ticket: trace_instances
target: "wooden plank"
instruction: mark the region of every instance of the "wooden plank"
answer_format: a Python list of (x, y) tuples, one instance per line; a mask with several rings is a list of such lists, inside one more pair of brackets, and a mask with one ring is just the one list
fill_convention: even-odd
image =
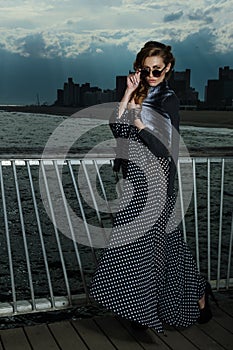
[(220, 309), (226, 313), (231, 317), (233, 317), (233, 303), (231, 302), (228, 303), (224, 302), (225, 303), (220, 303)]
[(2, 344), (3, 344), (5, 350), (31, 350), (31, 347), (24, 332), (22, 328), (16, 328), (12, 329), (9, 329), (0, 331), (0, 336), (2, 340)]
[[(224, 306), (228, 306), (229, 307), (229, 311), (233, 317), (233, 290), (230, 291), (226, 292), (222, 292), (214, 293), (215, 296), (220, 307)], [(216, 305), (214, 301), (213, 301), (211, 297), (210, 298), (210, 305), (211, 307)]]
[(144, 348), (136, 341), (136, 340), (115, 318), (111, 317), (103, 317), (101, 318), (95, 318), (95, 321), (98, 326), (102, 329), (104, 333), (106, 333), (111, 341), (115, 346), (117, 349), (122, 350), (140, 350)]
[(213, 339), (206, 334), (201, 331), (198, 327), (194, 325), (194, 326), (188, 328), (179, 332), (183, 334), (186, 338), (198, 347), (198, 349), (203, 350), (211, 349), (212, 350), (223, 350), (224, 348), (220, 345)]
[(226, 349), (232, 350), (233, 338), (233, 334), (224, 328), (213, 319), (207, 323), (202, 325), (198, 325), (199, 328), (210, 337), (220, 344)]
[(169, 329), (166, 329), (165, 332), (165, 336), (161, 334), (159, 334), (159, 337), (173, 350), (179, 350), (183, 349), (188, 350), (195, 350), (199, 348), (196, 346), (182, 334), (172, 327), (169, 327)]
[(157, 334), (150, 329), (146, 330), (136, 330), (131, 327), (130, 322), (122, 318), (117, 318), (120, 323), (124, 325), (124, 326), (127, 330), (145, 350), (154, 350), (156, 346), (159, 350), (169, 350), (170, 348), (161, 340)]
[(81, 319), (83, 320), (72, 321), (72, 323), (75, 328), (84, 341), (87, 345), (90, 350), (96, 350), (96, 347), (98, 343), (98, 348), (101, 350), (115, 350), (115, 348), (104, 333), (103, 333), (93, 320), (94, 319)]
[(233, 333), (233, 317), (230, 316), (229, 313), (225, 312), (222, 308), (217, 308), (216, 306), (212, 308), (213, 316), (214, 320), (230, 332)]
[(32, 326), (28, 326), (24, 328), (27, 335), (32, 346), (33, 350), (49, 349), (50, 350), (60, 350), (49, 330), (47, 326), (48, 325), (42, 324), (40, 325)]
[(88, 349), (78, 334), (73, 327), (71, 323), (67, 321), (62, 321), (64, 322), (59, 322), (51, 324), (48, 325), (49, 328), (57, 342), (60, 347), (64, 350), (72, 350), (77, 349), (82, 350), (86, 350)]

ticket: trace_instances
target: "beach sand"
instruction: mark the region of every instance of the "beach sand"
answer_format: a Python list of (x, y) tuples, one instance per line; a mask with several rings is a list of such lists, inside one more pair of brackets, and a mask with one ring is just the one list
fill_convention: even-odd
[[(205, 127), (212, 127), (233, 128), (233, 111), (221, 111), (199, 110), (181, 110), (180, 113), (181, 121), (181, 125), (185, 125)], [(83, 109), (82, 108), (74, 107), (46, 106), (0, 106), (0, 110), (3, 110), (11, 112), (17, 112), (46, 114), (53, 115), (70, 116)], [(80, 113), (80, 117), (85, 115)], [(107, 119), (105, 115), (103, 119)], [(79, 116), (77, 113), (76, 115), (78, 118)], [(88, 118), (91, 116), (87, 114)], [(99, 115), (97, 119), (100, 119)]]

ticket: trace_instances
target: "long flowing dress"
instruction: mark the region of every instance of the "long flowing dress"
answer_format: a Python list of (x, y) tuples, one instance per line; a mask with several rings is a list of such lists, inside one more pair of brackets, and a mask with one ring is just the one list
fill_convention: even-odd
[[(102, 255), (94, 274), (90, 288), (90, 295), (99, 303), (106, 308), (123, 317), (154, 329), (159, 332), (163, 332), (164, 324), (187, 327), (196, 322), (200, 314), (198, 304), (198, 300), (203, 296), (206, 282), (198, 270), (189, 248), (183, 239), (182, 233), (176, 225), (173, 209), (175, 204), (174, 180), (178, 155), (179, 115), (179, 103), (175, 94), (169, 87), (165, 80), (157, 86), (150, 88), (147, 96), (143, 102), (141, 112), (141, 118), (146, 127), (139, 132), (130, 120), (130, 113), (126, 111), (119, 120), (117, 111), (114, 118), (110, 120), (110, 126), (119, 146), (123, 171), (126, 179), (123, 192), (118, 211), (115, 217), (110, 240)], [(125, 141), (127, 145), (127, 153), (124, 147), (120, 147)]]

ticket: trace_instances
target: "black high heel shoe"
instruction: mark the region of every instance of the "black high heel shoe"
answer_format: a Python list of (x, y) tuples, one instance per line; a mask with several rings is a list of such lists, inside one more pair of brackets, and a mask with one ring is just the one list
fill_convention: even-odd
[(200, 309), (200, 315), (198, 321), (199, 324), (203, 324), (209, 322), (210, 320), (213, 316), (212, 312), (210, 308), (209, 301), (209, 297), (213, 298), (212, 299), (216, 304), (218, 307), (218, 303), (213, 293), (211, 286), (209, 282), (206, 283), (205, 294), (205, 305), (203, 309)]

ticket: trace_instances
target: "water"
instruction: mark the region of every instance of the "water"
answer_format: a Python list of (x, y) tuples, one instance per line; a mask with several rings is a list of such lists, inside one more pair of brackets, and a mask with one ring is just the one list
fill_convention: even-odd
[[(29, 150), (32, 148), (37, 147), (43, 148), (55, 129), (64, 121), (69, 118), (64, 116), (56, 116), (37, 114), (10, 112), (0, 111), (0, 148), (8, 149), (9, 151), (14, 148), (25, 148)], [(181, 134), (187, 147), (195, 147), (199, 148), (214, 147), (233, 147), (233, 129), (221, 128), (213, 128), (185, 126), (181, 126)], [(108, 126), (108, 121), (104, 120), (95, 120), (95, 125), (103, 126), (99, 130), (99, 135), (93, 134), (91, 138), (87, 138), (83, 141), (82, 146), (88, 146), (88, 144), (96, 144), (99, 140), (103, 140), (113, 137)], [(80, 127), (80, 130), (85, 130), (91, 128), (93, 124), (92, 118), (78, 119), (74, 120), (74, 125)], [(72, 117), (68, 119), (72, 121)]]
[[(65, 116), (58, 116), (5, 112), (0, 112), (0, 150), (9, 156), (16, 151), (25, 151), (29, 153), (36, 149), (41, 151), (44, 147), (56, 128), (62, 123), (67, 120), (80, 131), (87, 132), (75, 142), (80, 150), (86, 150), (93, 147), (103, 141), (113, 139), (107, 121), (103, 120), (94, 120), (95, 128), (93, 128), (93, 120), (89, 118), (81, 119), (69, 118)], [(7, 200), (9, 227), (11, 235), (12, 249), (14, 260), (15, 275), (17, 290), (17, 300), (26, 298), (30, 298), (30, 289), (28, 283), (27, 270), (19, 217), (15, 209), (16, 195), (14, 188), (12, 168), (4, 168), (4, 175), (5, 187), (8, 192)], [(20, 169), (21, 173), (20, 187), (22, 191), (22, 200), (34, 285), (36, 297), (48, 296), (48, 289), (46, 278), (43, 274), (44, 264), (35, 220), (32, 219), (33, 205), (30, 199), (28, 182), (24, 178), (24, 170), (26, 175), (26, 169)], [(203, 149), (211, 147), (221, 148), (233, 146), (233, 129), (219, 128), (206, 128), (186, 126), (181, 126), (181, 134), (185, 143), (188, 148), (198, 148)], [(42, 221), (42, 227), (45, 234), (45, 242), (55, 295), (64, 295), (65, 285), (62, 275), (61, 265), (53, 232), (53, 227), (45, 212), (42, 203), (39, 203), (39, 210)], [(213, 237), (211, 244), (212, 258), (216, 268), (217, 260), (219, 209), (218, 204), (214, 206), (214, 202), (219, 203), (221, 171), (220, 165), (211, 168), (211, 230)], [(197, 184), (198, 188), (199, 204), (198, 213), (201, 224), (200, 234), (203, 265), (206, 264), (207, 248), (207, 227), (206, 214), (202, 214), (206, 207), (207, 200), (206, 195), (206, 165), (200, 165), (197, 170), (199, 179)], [(232, 171), (232, 164), (227, 165), (225, 183), (223, 221), (223, 236), (222, 251), (227, 257), (232, 207), (233, 189), (231, 177)], [(74, 252), (73, 241), (61, 235), (63, 250), (72, 293), (74, 294), (82, 292), (82, 286)], [(3, 224), (0, 228), (0, 243), (1, 253), (0, 257), (1, 271), (1, 290), (0, 301), (10, 301), (12, 297), (11, 293), (8, 262), (6, 241)], [(91, 278), (94, 266), (89, 247), (79, 246), (84, 271), (88, 282)], [(193, 209), (192, 203), (187, 213), (186, 229), (190, 246), (195, 252)], [(114, 193), (114, 179), (107, 167), (103, 173), (109, 192)], [(93, 212), (86, 208), (90, 220), (95, 220)], [(32, 171), (35, 180), (38, 171), (35, 167)], [(3, 222), (3, 213), (0, 213), (0, 221)], [(67, 176), (67, 187), (70, 181)], [(68, 132), (64, 126), (64, 133)], [(58, 139), (58, 144), (62, 141)]]

